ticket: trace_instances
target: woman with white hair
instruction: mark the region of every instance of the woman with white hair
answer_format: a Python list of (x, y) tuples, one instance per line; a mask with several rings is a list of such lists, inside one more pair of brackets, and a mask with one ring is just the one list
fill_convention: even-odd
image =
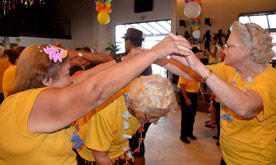
[[(102, 105), (96, 109), (97, 113), (91, 112), (76, 122), (79, 136), (83, 141), (83, 145), (77, 143), (82, 140), (80, 140), (75, 144), (79, 147), (77, 150), (80, 156), (85, 160), (86, 165), (98, 164), (119, 165), (132, 165), (133, 163), (132, 154), (140, 152), (143, 139), (142, 134), (144, 130), (143, 123), (155, 123), (163, 116), (176, 107), (176, 101), (172, 84), (166, 79), (157, 74), (156, 74), (149, 76), (142, 76), (130, 83), (131, 84), (119, 92), (103, 105)], [(130, 151), (128, 140), (138, 129), (140, 135), (138, 139), (139, 143), (138, 147), (134, 151)]]
[[(257, 25), (253, 23), (243, 24), (237, 21), (231, 25), (231, 34), (225, 46), (225, 62), (209, 66), (205, 66), (188, 48), (182, 46), (182, 50), (186, 50), (186, 57), (173, 56), (173, 58), (189, 66), (200, 75), (212, 91), (222, 103), (220, 120), (221, 126), (221, 130), (220, 141), (223, 159), (228, 164), (276, 164), (276, 147), (275, 143), (276, 133), (276, 70), (267, 63), (276, 55), (272, 49), (272, 45), (271, 38), (268, 32)], [(173, 37), (176, 40), (186, 40), (179, 36)]]

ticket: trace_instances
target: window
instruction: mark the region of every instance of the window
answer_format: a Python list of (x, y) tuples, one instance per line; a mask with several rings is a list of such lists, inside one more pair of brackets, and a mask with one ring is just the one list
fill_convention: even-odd
[[(142, 31), (145, 39), (142, 46), (144, 48), (149, 49), (151, 48), (165, 38), (171, 30), (171, 21), (169, 20), (164, 20), (162, 21), (146, 22), (140, 23), (117, 25), (115, 27), (115, 34), (116, 42), (120, 49), (117, 53), (120, 53), (125, 52), (124, 41), (124, 39), (122, 38), (125, 34), (128, 28), (134, 28)], [(154, 74), (159, 74), (163, 76), (163, 77), (167, 77), (167, 70), (154, 64), (152, 65), (153, 73)]]
[[(276, 19), (276, 12), (269, 12), (265, 13), (257, 13), (244, 15), (240, 15), (239, 17), (239, 21), (243, 23), (255, 23), (259, 25), (263, 28), (268, 30), (269, 31), (272, 38), (273, 48), (272, 48), (276, 54)], [(276, 57), (272, 58), (275, 60), (276, 60)]]

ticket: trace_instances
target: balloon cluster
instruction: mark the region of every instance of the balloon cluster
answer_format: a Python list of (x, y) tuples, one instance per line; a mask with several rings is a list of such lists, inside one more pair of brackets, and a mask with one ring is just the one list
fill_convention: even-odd
[(97, 21), (101, 24), (108, 24), (110, 20), (110, 15), (108, 14), (112, 12), (111, 5), (111, 0), (95, 0), (96, 6), (96, 10), (98, 13), (97, 17)]
[(185, 4), (186, 4), (184, 8), (184, 15), (189, 18), (192, 19), (191, 25), (193, 40), (194, 41), (190, 41), (193, 46), (199, 45), (200, 37), (200, 18), (201, 8), (200, 3), (201, 5), (201, 0), (185, 0)]

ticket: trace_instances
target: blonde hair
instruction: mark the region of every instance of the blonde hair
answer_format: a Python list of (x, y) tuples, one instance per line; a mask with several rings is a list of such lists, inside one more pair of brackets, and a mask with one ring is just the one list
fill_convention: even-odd
[(231, 26), (230, 28), (231, 32), (235, 32), (239, 34), (241, 39), (242, 43), (249, 46), (250, 48), (250, 53), (248, 54), (255, 63), (260, 64), (265, 64), (269, 62), (275, 55), (275, 54), (272, 49), (272, 39), (270, 36), (269, 32), (258, 25), (254, 23), (251, 23), (243, 24), (237, 21), (235, 21)]
[(43, 44), (39, 44), (41, 45), (33, 45), (28, 47), (24, 49), (19, 58), (16, 69), (16, 77), (14, 87), (12, 94), (30, 89), (37, 88), (45, 87), (45, 85), (41, 82), (46, 78), (48, 81), (50, 78), (54, 80), (58, 78), (58, 72), (63, 66), (69, 62), (69, 60), (68, 56), (61, 61), (63, 62), (58, 62), (56, 63), (49, 59), (49, 55), (44, 52), (43, 49), (47, 47), (49, 45)]

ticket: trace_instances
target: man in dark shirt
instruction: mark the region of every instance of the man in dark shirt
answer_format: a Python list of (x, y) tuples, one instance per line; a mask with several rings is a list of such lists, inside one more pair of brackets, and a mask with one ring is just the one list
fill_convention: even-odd
[[(125, 52), (120, 54), (116, 54), (115, 56), (116, 58), (125, 56), (129, 53), (131, 49), (139, 47), (141, 47), (144, 40), (142, 31), (133, 28), (129, 28), (128, 27), (127, 32), (123, 38), (125, 39)], [(150, 65), (141, 75), (147, 76), (152, 74), (152, 69)]]
[[(144, 131), (142, 132), (138, 130), (132, 137), (129, 142), (130, 148), (133, 153), (134, 161), (134, 165), (144, 165), (145, 163), (145, 159), (144, 155), (145, 151), (144, 141), (140, 142), (141, 143), (139, 146), (139, 138), (145, 138), (146, 133), (150, 125), (150, 123), (146, 123), (142, 125)], [(127, 32), (123, 38), (125, 39), (125, 53), (117, 54), (115, 56), (116, 58), (121, 57), (127, 55), (130, 51), (130, 50), (134, 48), (141, 47), (142, 45), (143, 40), (144, 40), (142, 31), (133, 28), (129, 28), (128, 30), (127, 28)], [(150, 65), (141, 75), (146, 76), (151, 75), (152, 73), (152, 69)]]

